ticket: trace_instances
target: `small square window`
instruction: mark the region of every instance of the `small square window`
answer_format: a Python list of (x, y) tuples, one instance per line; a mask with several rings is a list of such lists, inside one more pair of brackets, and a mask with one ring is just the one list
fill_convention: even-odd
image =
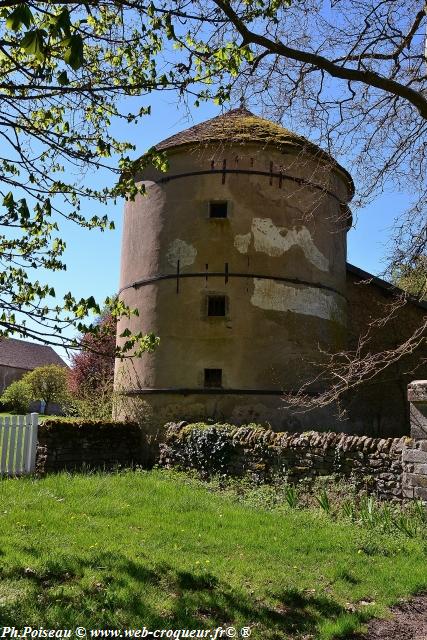
[(204, 369), (204, 386), (210, 388), (218, 388), (222, 387), (222, 369)]
[(207, 311), (209, 317), (224, 317), (226, 314), (226, 297), (223, 295), (208, 295), (207, 298), (208, 307)]
[(209, 218), (219, 218), (223, 219), (228, 217), (228, 203), (225, 201), (221, 202), (213, 201), (209, 203)]

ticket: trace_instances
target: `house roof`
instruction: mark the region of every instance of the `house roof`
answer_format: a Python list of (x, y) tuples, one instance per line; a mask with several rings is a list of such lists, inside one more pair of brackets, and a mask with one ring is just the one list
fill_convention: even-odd
[(32, 370), (41, 366), (53, 364), (60, 365), (65, 367), (67, 366), (58, 354), (49, 346), (25, 341), (12, 338), (2, 338), (0, 341), (0, 365), (28, 370)]
[(238, 144), (259, 144), (265, 147), (272, 146), (281, 149), (292, 147), (302, 150), (333, 163), (336, 169), (343, 173), (348, 183), (351, 197), (354, 193), (354, 185), (350, 174), (327, 153), (305, 138), (273, 122), (255, 115), (243, 106), (220, 115), (184, 130), (156, 144), (154, 148), (159, 151), (167, 151), (187, 145), (215, 142), (220, 142)]
[(384, 293), (392, 295), (404, 294), (409, 302), (427, 311), (427, 302), (420, 300), (404, 291), (400, 288), (358, 267), (347, 262), (347, 272), (356, 276), (362, 280), (368, 281), (372, 284), (383, 290)]

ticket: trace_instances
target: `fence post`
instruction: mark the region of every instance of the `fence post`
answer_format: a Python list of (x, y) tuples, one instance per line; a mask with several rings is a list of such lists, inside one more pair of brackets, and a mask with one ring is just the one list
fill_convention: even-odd
[(7, 416), (2, 419), (2, 441), (1, 460), (0, 464), (1, 470), (1, 475), (7, 475), (7, 465), (9, 446), (9, 417)]
[(27, 465), (28, 473), (32, 473), (35, 471), (36, 463), (37, 444), (38, 430), (38, 413), (31, 413), (31, 438), (28, 450), (28, 458)]
[(403, 450), (402, 455), (403, 472), (402, 481), (402, 490), (404, 498), (413, 498), (420, 499), (427, 503), (427, 380), (423, 380), (411, 382), (408, 386), (408, 400), (410, 404), (410, 416), (411, 436)]

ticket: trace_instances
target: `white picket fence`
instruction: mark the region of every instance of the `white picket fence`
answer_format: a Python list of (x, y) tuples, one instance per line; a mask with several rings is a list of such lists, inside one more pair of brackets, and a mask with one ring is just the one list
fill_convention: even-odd
[(37, 444), (38, 416), (37, 412), (27, 415), (0, 416), (0, 476), (16, 476), (30, 474), (35, 471), (35, 467)]

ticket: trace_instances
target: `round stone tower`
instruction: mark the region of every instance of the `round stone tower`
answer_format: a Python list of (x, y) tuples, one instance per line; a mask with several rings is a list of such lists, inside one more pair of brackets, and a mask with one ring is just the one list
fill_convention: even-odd
[[(165, 174), (149, 165), (135, 180), (145, 184), (146, 194), (125, 205), (122, 251), (120, 297), (129, 307), (139, 309), (139, 316), (120, 323), (119, 335), (126, 325), (133, 332), (154, 332), (161, 340), (156, 352), (116, 364), (116, 385), (135, 402), (140, 399), (159, 421), (214, 418), (220, 420), (269, 422), (275, 428), (304, 426), (304, 414), (291, 419), (283, 408), (282, 391), (290, 392), (316, 376), (321, 355), (346, 346), (346, 235), (350, 219), (348, 203), (353, 193), (352, 177), (327, 154), (302, 137), (240, 108), (192, 127), (156, 145), (167, 156), (169, 167)], [(312, 413), (307, 421), (313, 424)]]

